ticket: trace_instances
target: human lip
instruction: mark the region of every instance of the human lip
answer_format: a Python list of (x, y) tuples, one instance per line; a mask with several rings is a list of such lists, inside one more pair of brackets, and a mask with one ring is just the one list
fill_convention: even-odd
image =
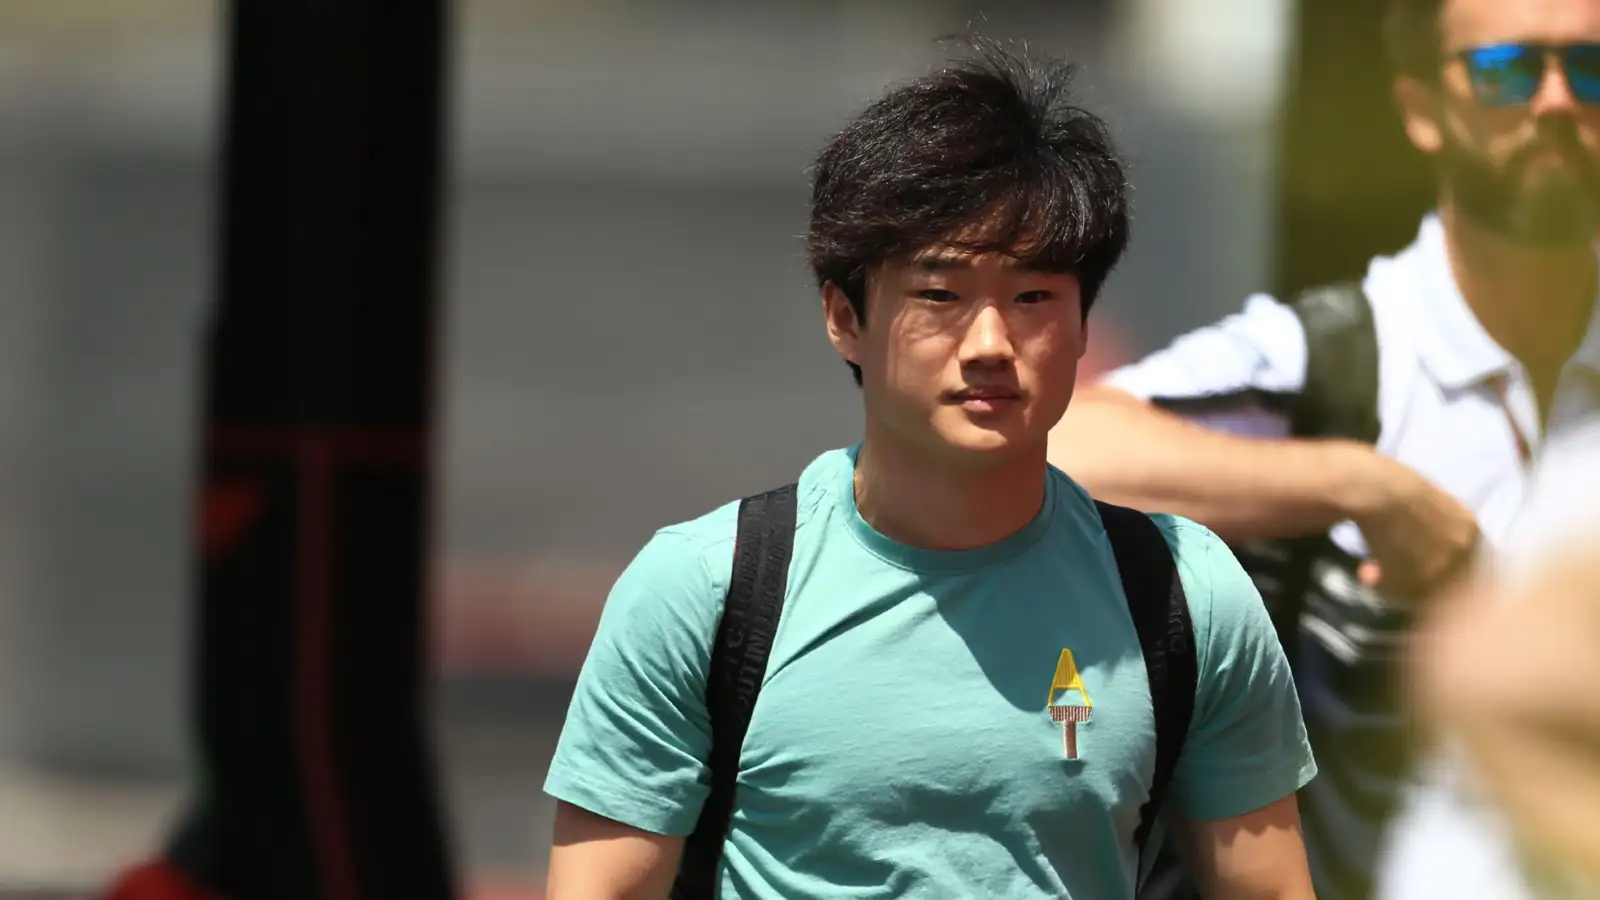
[(971, 412), (992, 412), (999, 411), (1016, 403), (1022, 398), (1021, 392), (1014, 388), (997, 386), (974, 386), (950, 393), (950, 402), (960, 406)]
[(1021, 392), (1014, 388), (1002, 386), (972, 386), (953, 392), (952, 396), (957, 400), (976, 399), (1017, 399)]
[(1540, 140), (1533, 142), (1523, 150), (1524, 164), (1529, 165), (1549, 166), (1553, 165), (1578, 166), (1589, 156), (1589, 150), (1575, 139), (1571, 141), (1560, 141)]
[(1562, 149), (1548, 147), (1537, 150), (1530, 155), (1529, 162), (1534, 165), (1551, 166), (1559, 165), (1564, 166), (1575, 164), (1574, 155)]

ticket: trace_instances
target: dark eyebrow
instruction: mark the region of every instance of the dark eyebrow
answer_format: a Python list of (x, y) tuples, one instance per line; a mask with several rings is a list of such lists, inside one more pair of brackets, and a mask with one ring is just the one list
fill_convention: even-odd
[(915, 265), (922, 272), (934, 272), (969, 269), (972, 264), (970, 257), (950, 255), (930, 255), (916, 258)]
[[(920, 271), (928, 273), (965, 270), (972, 268), (972, 257), (963, 255), (948, 255), (932, 254), (916, 258), (913, 262), (916, 268)], [(1034, 274), (1053, 275), (1067, 273), (1011, 258), (1003, 263), (1004, 267)]]

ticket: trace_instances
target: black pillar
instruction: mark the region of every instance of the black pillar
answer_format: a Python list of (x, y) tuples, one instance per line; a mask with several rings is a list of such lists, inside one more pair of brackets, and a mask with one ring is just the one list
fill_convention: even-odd
[(1284, 297), (1303, 287), (1362, 276), (1372, 255), (1392, 252), (1410, 242), (1422, 214), (1434, 201), (1434, 181), (1426, 162), (1407, 142), (1392, 99), (1392, 78), (1384, 59), (1380, 30), (1386, 0), (1301, 0), (1290, 45), (1291, 63), (1279, 142), (1278, 245), (1275, 288)]
[(427, 609), (437, 265), (445, 17), (444, 0), (233, 0), (220, 210), (220, 302), (207, 335), (204, 454), (194, 703), (203, 771), (198, 809), (173, 852), (199, 879), (232, 900), (449, 898), (453, 880), (441, 825), (427, 727)]

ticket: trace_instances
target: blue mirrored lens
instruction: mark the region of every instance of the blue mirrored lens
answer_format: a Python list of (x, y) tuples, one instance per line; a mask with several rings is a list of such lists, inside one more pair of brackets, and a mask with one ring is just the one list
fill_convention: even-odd
[(1491, 45), (1466, 51), (1462, 55), (1476, 100), (1484, 105), (1495, 106), (1517, 105), (1527, 103), (1537, 92), (1544, 73), (1544, 50), (1520, 45)]
[(1600, 103), (1600, 44), (1578, 44), (1566, 48), (1563, 54), (1564, 71), (1571, 91), (1575, 99), (1583, 103)]

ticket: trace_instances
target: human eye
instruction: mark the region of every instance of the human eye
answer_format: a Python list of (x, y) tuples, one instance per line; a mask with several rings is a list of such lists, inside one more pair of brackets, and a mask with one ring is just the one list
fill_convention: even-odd
[(916, 291), (916, 296), (922, 299), (937, 303), (945, 303), (957, 301), (960, 298), (955, 293), (944, 289), (929, 288)]

